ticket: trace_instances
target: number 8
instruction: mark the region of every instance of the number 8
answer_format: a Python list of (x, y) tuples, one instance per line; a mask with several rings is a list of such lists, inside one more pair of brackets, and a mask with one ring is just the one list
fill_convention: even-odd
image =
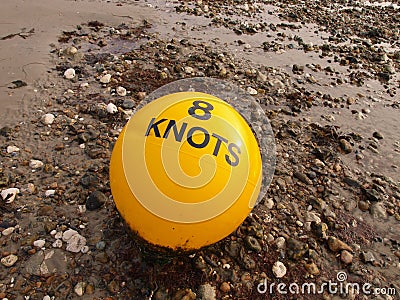
[[(188, 109), (188, 112), (191, 116), (200, 120), (207, 120), (211, 118), (211, 114), (210, 111), (214, 109), (213, 105), (205, 101), (199, 100), (193, 102), (193, 106)], [(204, 114), (197, 114), (196, 111), (199, 110), (200, 110), (204, 112)], [(200, 106), (201, 103), (204, 106)]]

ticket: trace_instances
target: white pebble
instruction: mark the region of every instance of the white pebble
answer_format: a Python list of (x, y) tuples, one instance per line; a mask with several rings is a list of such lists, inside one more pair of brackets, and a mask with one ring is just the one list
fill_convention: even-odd
[(82, 247), (81, 250), (82, 253), (86, 253), (89, 252), (89, 247), (85, 245), (85, 246)]
[(59, 239), (61, 239), (63, 236), (63, 232), (59, 231), (58, 233), (57, 231), (54, 237), (54, 238)]
[(75, 70), (72, 68), (67, 69), (64, 73), (64, 77), (67, 79), (72, 79), (74, 78), (76, 74), (75, 75)]
[(54, 241), (52, 245), (53, 247), (54, 248), (61, 248), (63, 244), (61, 240), (59, 239), (58, 238), (55, 242)]
[(45, 240), (39, 239), (40, 240), (35, 240), (33, 243), (34, 246), (40, 248), (44, 247), (45, 243)]
[(55, 120), (55, 116), (53, 114), (49, 113), (44, 115), (41, 118), (42, 123), (45, 125), (51, 125), (54, 121)]
[(2, 190), (1, 195), (3, 200), (6, 200), (6, 203), (10, 203), (13, 202), (16, 196), (20, 191), (18, 188), (7, 188), (9, 189)]
[(193, 67), (187, 66), (183, 69), (185, 69), (185, 73), (188, 74), (194, 73), (192, 72), (194, 71)]
[(1, 232), (3, 236), (7, 236), (13, 233), (15, 229), (15, 227), (9, 227), (5, 229)]
[(44, 163), (42, 161), (38, 160), (31, 160), (29, 164), (29, 166), (33, 169), (37, 169), (43, 167)]
[(111, 103), (110, 102), (107, 106), (107, 108), (106, 108), (108, 113), (113, 114), (117, 112), (118, 110), (117, 106), (115, 104)]
[(251, 87), (249, 87), (248, 86), (247, 91), (250, 95), (257, 95), (258, 94), (257, 90)]
[(20, 151), (20, 149), (18, 147), (14, 146), (8, 146), (6, 151), (8, 152), (6, 153), (12, 153)]
[(72, 229), (69, 229), (65, 231), (62, 235), (62, 239), (63, 241), (67, 241), (71, 239), (74, 235), (78, 234), (78, 232)]
[(18, 258), (16, 255), (12, 254), (11, 254), (7, 256), (2, 258), (1, 261), (2, 264), (7, 267), (11, 267), (12, 266), (17, 262)]
[(51, 300), (51, 297), (49, 295), (45, 295), (42, 300)]
[(89, 87), (89, 83), (85, 82), (86, 83), (82, 83), (81, 82), (80, 87), (83, 88)]
[(72, 252), (76, 253), (81, 252), (82, 249), (85, 245), (86, 247), (86, 238), (85, 238), (79, 234), (75, 234), (67, 241), (67, 245), (66, 250)]
[(51, 234), (52, 236), (56, 235), (57, 231), (54, 229), (50, 232), (50, 236)]
[(111, 74), (106, 74), (100, 78), (100, 82), (106, 84), (110, 82), (111, 80)]
[(116, 91), (119, 96), (126, 96), (127, 92), (125, 88), (120, 86), (118, 87), (117, 87)]
[(46, 190), (45, 192), (45, 196), (48, 197), (49, 197), (55, 194), (56, 191), (54, 190)]
[(281, 278), (286, 275), (287, 270), (285, 265), (282, 262), (278, 261), (276, 262), (275, 262), (272, 268), (273, 273), (277, 278)]
[(74, 292), (79, 296), (81, 296), (85, 293), (84, 292), (86, 286), (86, 283), (84, 282), (78, 282), (74, 288)]

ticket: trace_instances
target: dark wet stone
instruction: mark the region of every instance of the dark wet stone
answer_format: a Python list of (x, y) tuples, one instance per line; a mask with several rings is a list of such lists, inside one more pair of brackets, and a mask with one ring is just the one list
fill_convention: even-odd
[(230, 256), (234, 258), (239, 256), (241, 245), (236, 241), (232, 241), (227, 245), (225, 246), (225, 250), (228, 254)]
[(381, 198), (379, 192), (374, 189), (366, 189), (365, 192), (365, 194), (368, 200), (376, 202), (381, 200)]
[(247, 248), (250, 250), (257, 252), (261, 252), (262, 248), (260, 244), (256, 238), (252, 236), (247, 236), (245, 240)]
[(87, 173), (81, 178), (80, 182), (82, 186), (87, 187), (93, 187), (98, 185), (99, 181), (98, 177), (94, 174)]
[(356, 180), (353, 179), (349, 177), (344, 177), (343, 180), (343, 182), (349, 185), (349, 186), (358, 187), (360, 186), (360, 183)]
[(349, 141), (348, 141), (344, 139), (340, 139), (340, 146), (341, 148), (346, 154), (351, 153), (353, 149), (352, 146)]
[(299, 172), (295, 172), (294, 174), (294, 178), (295, 177), (301, 181), (302, 182), (308, 185), (312, 185), (312, 181), (303, 173)]
[(133, 100), (125, 99), (122, 104), (121, 107), (124, 109), (131, 109), (135, 106), (135, 102), (131, 101)]
[(101, 207), (107, 200), (107, 196), (103, 193), (99, 191), (95, 191), (91, 193), (87, 199), (86, 204), (86, 208), (89, 210), (95, 210)]
[(379, 132), (374, 132), (373, 135), (373, 137), (379, 140), (380, 140), (384, 138), (383, 135)]
[(304, 256), (308, 250), (308, 244), (302, 242), (294, 239), (293, 238), (289, 238), (286, 243), (287, 251), (287, 256), (292, 259), (297, 260)]
[(11, 135), (12, 131), (13, 130), (9, 127), (5, 126), (6, 127), (2, 127), (0, 130), (0, 135), (4, 136), (5, 137), (9, 137)]

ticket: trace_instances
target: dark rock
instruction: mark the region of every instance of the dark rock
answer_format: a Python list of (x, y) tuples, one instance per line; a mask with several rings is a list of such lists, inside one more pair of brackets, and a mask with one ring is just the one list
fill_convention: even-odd
[(349, 177), (344, 177), (343, 180), (343, 182), (349, 185), (349, 186), (358, 187), (360, 186), (360, 183), (357, 181)]
[(135, 102), (131, 100), (127, 99), (125, 99), (122, 104), (121, 107), (124, 109), (131, 109), (135, 106)]
[(340, 146), (341, 148), (346, 154), (351, 153), (353, 149), (351, 143), (348, 141), (344, 139), (340, 139)]
[(107, 200), (108, 199), (106, 195), (103, 193), (99, 191), (95, 191), (91, 193), (87, 199), (86, 204), (86, 208), (89, 210), (95, 210), (101, 207)]
[(261, 252), (262, 248), (260, 244), (256, 238), (252, 236), (247, 236), (245, 240), (246, 244), (246, 245), (250, 251), (251, 250), (257, 252)]
[(384, 138), (382, 134), (381, 133), (376, 131), (376, 132), (373, 133), (373, 137), (379, 140), (383, 139)]
[(380, 195), (378, 191), (374, 189), (366, 189), (365, 192), (366, 197), (368, 200), (376, 202), (381, 200), (381, 199)]
[(305, 255), (308, 250), (308, 244), (302, 242), (294, 239), (293, 238), (289, 238), (287, 241), (286, 245), (287, 251), (287, 256), (292, 259), (295, 260), (297, 260), (301, 258)]
[(294, 178), (295, 177), (301, 181), (302, 182), (308, 185), (312, 185), (312, 181), (303, 173), (299, 172), (295, 172), (294, 174)]
[(81, 178), (80, 182), (82, 186), (87, 187), (95, 187), (99, 183), (99, 179), (98, 178), (95, 174), (87, 173)]

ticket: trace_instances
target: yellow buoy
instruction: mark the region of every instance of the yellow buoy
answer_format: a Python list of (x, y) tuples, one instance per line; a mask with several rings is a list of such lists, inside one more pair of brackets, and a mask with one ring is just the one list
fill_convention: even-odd
[(227, 236), (239, 226), (253, 208), (260, 190), (262, 175), (262, 163), (257, 141), (247, 123), (235, 109), (223, 100), (208, 94), (197, 92), (177, 92), (157, 99), (138, 110), (126, 125), (118, 138), (112, 154), (110, 170), (111, 189), (117, 209), (132, 231), (151, 244), (176, 250), (187, 250), (196, 249), (214, 243)]

